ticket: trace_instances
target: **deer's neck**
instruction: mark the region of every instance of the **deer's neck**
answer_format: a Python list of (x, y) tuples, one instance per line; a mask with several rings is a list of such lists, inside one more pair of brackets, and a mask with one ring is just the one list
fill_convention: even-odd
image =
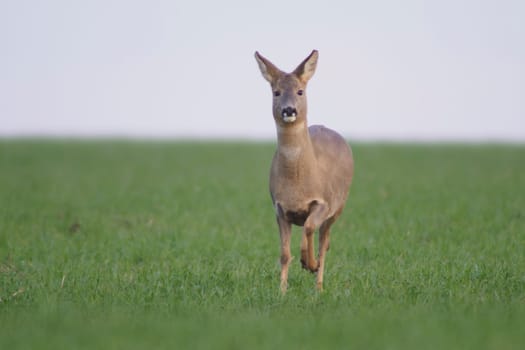
[(284, 176), (293, 178), (305, 173), (309, 173), (315, 169), (315, 156), (312, 144), (306, 123), (302, 123), (291, 128), (283, 127), (278, 127), (277, 131), (278, 145), (277, 151), (280, 171)]

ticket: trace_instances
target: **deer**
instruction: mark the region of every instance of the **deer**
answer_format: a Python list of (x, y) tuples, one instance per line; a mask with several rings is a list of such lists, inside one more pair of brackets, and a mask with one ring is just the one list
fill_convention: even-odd
[[(343, 211), (349, 193), (354, 171), (354, 164), (352, 150), (344, 138), (335, 131), (321, 125), (308, 126), (306, 90), (307, 84), (316, 69), (319, 55), (317, 50), (313, 50), (309, 56), (301, 62), (292, 73), (284, 73), (256, 50), (255, 57), (263, 77), (270, 83), (273, 96), (273, 116), (277, 133), (277, 148), (274, 154), (270, 170), (269, 187), (280, 236), (280, 263), (281, 267), (280, 278), (280, 290), (283, 295), (287, 293), (289, 265), (292, 259), (290, 246), (291, 242), (292, 225), (303, 226), (300, 247), (302, 268), (316, 274), (316, 289), (323, 292), (323, 277), (326, 253), (330, 245), (330, 228)], [(318, 257), (314, 257), (314, 233), (319, 230)]]

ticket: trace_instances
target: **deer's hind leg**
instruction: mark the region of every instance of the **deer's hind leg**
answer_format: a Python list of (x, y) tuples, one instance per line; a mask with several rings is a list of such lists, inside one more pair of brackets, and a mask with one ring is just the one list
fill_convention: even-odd
[(330, 228), (333, 223), (336, 219), (333, 217), (326, 220), (321, 226), (319, 230), (319, 268), (317, 273), (316, 282), (316, 286), (319, 291), (322, 291), (323, 287), (323, 279), (325, 259), (326, 252), (328, 251), (330, 242), (329, 243), (330, 235)]
[(301, 264), (303, 268), (304, 269), (308, 269), (307, 265), (308, 259), (308, 241), (306, 233), (303, 231), (302, 235), (300, 248), (301, 254)]

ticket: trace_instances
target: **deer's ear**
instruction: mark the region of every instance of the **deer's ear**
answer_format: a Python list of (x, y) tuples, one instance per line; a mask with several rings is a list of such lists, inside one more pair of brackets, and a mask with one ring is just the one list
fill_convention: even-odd
[(293, 73), (302, 81), (305, 83), (312, 77), (316, 69), (319, 54), (317, 50), (313, 50), (311, 54), (295, 69)]
[(255, 53), (255, 57), (258, 64), (261, 72), (264, 78), (271, 84), (276, 81), (278, 76), (283, 73), (276, 67), (276, 66), (267, 59), (265, 58), (256, 51)]

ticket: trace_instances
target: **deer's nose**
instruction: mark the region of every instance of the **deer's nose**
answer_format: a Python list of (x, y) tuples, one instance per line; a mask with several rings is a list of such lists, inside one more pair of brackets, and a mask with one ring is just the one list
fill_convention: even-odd
[(297, 115), (297, 111), (296, 108), (292, 107), (288, 106), (290, 107), (283, 108), (282, 111), (282, 116), (283, 118), (290, 117), (294, 117)]

